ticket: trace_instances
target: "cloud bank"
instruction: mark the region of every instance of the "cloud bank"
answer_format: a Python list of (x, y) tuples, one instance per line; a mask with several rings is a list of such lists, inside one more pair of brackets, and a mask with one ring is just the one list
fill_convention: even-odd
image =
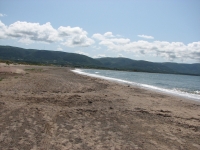
[(115, 36), (109, 37), (106, 36), (106, 32), (105, 34), (101, 34), (97, 33), (99, 34), (95, 34), (91, 37), (99, 41), (99, 45), (105, 46), (108, 50), (114, 50), (112, 51), (122, 52), (122, 51), (126, 52), (130, 52), (136, 54), (142, 54), (154, 56), (160, 56), (167, 59), (168, 60), (173, 60), (178, 59), (184, 61), (188, 59), (196, 60), (196, 61), (200, 62), (200, 41), (187, 44), (185, 44), (181, 42), (175, 42), (159, 41), (155, 41), (151, 42), (142, 40), (136, 41), (131, 41), (130, 39), (124, 38), (116, 38)]
[(83, 28), (77, 27), (69, 27), (71, 26), (65, 27), (61, 26), (57, 29), (53, 28), (50, 22), (48, 22), (44, 24), (34, 23), (24, 22), (18, 21), (8, 26), (7, 26), (0, 21), (0, 39), (9, 38), (19, 39), (17, 40), (22, 43), (29, 44), (36, 42), (42, 42), (49, 43), (62, 42), (60, 43), (69, 47), (82, 46), (89, 46), (95, 42), (91, 39), (87, 37), (87, 32), (82, 29)]
[(153, 36), (143, 35), (139, 35), (137, 36), (142, 38), (149, 39), (154, 39), (154, 37)]
[[(103, 34), (97, 33), (93, 34), (91, 38), (88, 37), (88, 32), (79, 27), (61, 26), (56, 29), (52, 26), (50, 22), (44, 24), (25, 22), (18, 21), (11, 24), (7, 26), (2, 22), (0, 20), (0, 39), (15, 39), (19, 42), (26, 44), (38, 43), (50, 43), (48, 44), (54, 43), (68, 47), (87, 47), (91, 46), (91, 48), (95, 49), (100, 52), (102, 50), (110, 50), (116, 53), (120, 53), (124, 52), (133, 53), (130, 55), (136, 56), (142, 54), (148, 56), (153, 56), (157, 57), (158, 56), (164, 58), (168, 60), (183, 60), (181, 61), (194, 60), (200, 63), (200, 41), (185, 44), (181, 42), (176, 42), (160, 41), (156, 40), (152, 41), (142, 40), (136, 41), (132, 41), (128, 38), (121, 38), (123, 36), (115, 35), (111, 32), (107, 32)], [(154, 39), (154, 36), (141, 35), (137, 36), (146, 39)], [(62, 50), (59, 46), (57, 50)]]

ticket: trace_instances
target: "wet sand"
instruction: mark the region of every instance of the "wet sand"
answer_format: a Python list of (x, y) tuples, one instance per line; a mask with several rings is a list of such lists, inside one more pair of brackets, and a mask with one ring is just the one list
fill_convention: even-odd
[(185, 99), (151, 91), (107, 81), (105, 80), (80, 75), (72, 72), (70, 68), (58, 67), (32, 66), (10, 66), (11, 69), (23, 70), (21, 72), (7, 71), (1, 65), (0, 70), (0, 149), (27, 150), (42, 150), (46, 149), (53, 150), (77, 149), (84, 150), (92, 149), (107, 150), (158, 150), (179, 149), (188, 150), (200, 150), (200, 103)]

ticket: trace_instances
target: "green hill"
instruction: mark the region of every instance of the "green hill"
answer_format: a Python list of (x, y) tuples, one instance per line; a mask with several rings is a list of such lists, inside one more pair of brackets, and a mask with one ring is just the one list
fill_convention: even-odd
[(193, 74), (200, 75), (200, 63), (190, 64), (186, 64), (170, 63), (164, 63), (162, 64), (173, 70), (176, 70), (176, 72), (184, 74)]
[(87, 56), (73, 53), (62, 52), (58, 51), (39, 50), (31, 49), (25, 49), (16, 47), (6, 46), (0, 46), (0, 59), (5, 60), (9, 60), (17, 62), (37, 63), (46, 64), (65, 65), (77, 66), (81, 66), (83, 67), (85, 66), (90, 67), (101, 66), (102, 64), (97, 60), (91, 58)]
[(80, 67), (91, 68), (112, 69), (117, 70), (136, 71), (141, 72), (162, 73), (181, 74), (196, 75), (200, 75), (200, 65), (199, 63), (193, 64), (189, 64), (167, 63), (157, 63), (145, 61), (138, 61), (126, 58), (110, 58), (110, 57), (94, 59), (87, 56), (74, 53), (70, 53), (57, 51), (39, 50), (31, 49), (25, 49), (16, 47), (8, 46), (0, 46), (0, 60), (9, 60), (15, 62), (24, 62), (30, 64), (48, 64), (67, 66)]
[(198, 75), (200, 75), (200, 65), (199, 63), (193, 64), (188, 64), (170, 63), (157, 63), (145, 61), (138, 61), (126, 58), (114, 58), (106, 57), (104, 58), (100, 58), (96, 59), (98, 60), (105, 66), (112, 69), (128, 70), (133, 71), (157, 73), (164, 73), (179, 74)]
[(112, 58), (106, 57), (108, 58), (100, 58), (96, 60), (98, 60), (105, 66), (109, 68), (116, 69), (124, 70), (128, 70), (144, 72), (149, 72), (166, 73), (176, 73), (175, 71), (171, 69), (160, 63), (156, 63), (145, 61), (138, 61), (126, 58)]

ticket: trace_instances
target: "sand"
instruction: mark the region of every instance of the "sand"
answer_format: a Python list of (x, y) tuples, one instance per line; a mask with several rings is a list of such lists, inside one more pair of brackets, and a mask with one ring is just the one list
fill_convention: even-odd
[(178, 97), (168, 95), (112, 82), (104, 80), (80, 75), (72, 72), (70, 68), (62, 67), (28, 66), (19, 66), (15, 65), (11, 67), (15, 70), (22, 70), (22, 72), (2, 71), (0, 73), (0, 149), (5, 150), (9, 149), (16, 150), (60, 150), (75, 149), (86, 150), (90, 149), (109, 150), (173, 150), (200, 150), (200, 103)]

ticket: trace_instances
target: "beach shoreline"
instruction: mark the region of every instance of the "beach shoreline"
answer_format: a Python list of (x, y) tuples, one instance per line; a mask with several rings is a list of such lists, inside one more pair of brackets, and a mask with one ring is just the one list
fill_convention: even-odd
[(93, 74), (87, 73), (83, 71), (80, 69), (74, 68), (76, 69), (72, 69), (71, 71), (79, 74), (82, 75), (90, 77), (95, 78), (106, 80), (110, 82), (117, 83), (123, 85), (127, 85), (131, 87), (139, 88), (145, 90), (149, 90), (149, 91), (158, 93), (166, 95), (175, 97), (180, 98), (181, 98), (187, 101), (187, 100), (192, 101), (199, 103), (200, 103), (200, 99), (199, 99), (196, 97), (189, 96), (181, 93), (177, 93), (173, 91), (169, 91), (169, 90), (163, 88), (155, 87), (151, 88), (153, 87), (146, 85), (148, 86), (142, 86), (141, 84), (139, 85), (136, 83), (134, 83), (130, 81), (114, 78), (102, 76), (103, 75)]
[(159, 149), (174, 149), (195, 150), (200, 149), (199, 136), (200, 138), (200, 103), (183, 98), (140, 88), (123, 84), (112, 82), (102, 79), (85, 76), (72, 72), (70, 68), (63, 67), (14, 65), (13, 68), (23, 70), (23, 72), (16, 73), (6, 72), (0, 72), (0, 78), (3, 78), (0, 82), (0, 110), (1, 114), (0, 121), (0, 149), (10, 149), (14, 148), (19, 149), (105, 149), (135, 149), (142, 150), (146, 149), (150, 150)]

